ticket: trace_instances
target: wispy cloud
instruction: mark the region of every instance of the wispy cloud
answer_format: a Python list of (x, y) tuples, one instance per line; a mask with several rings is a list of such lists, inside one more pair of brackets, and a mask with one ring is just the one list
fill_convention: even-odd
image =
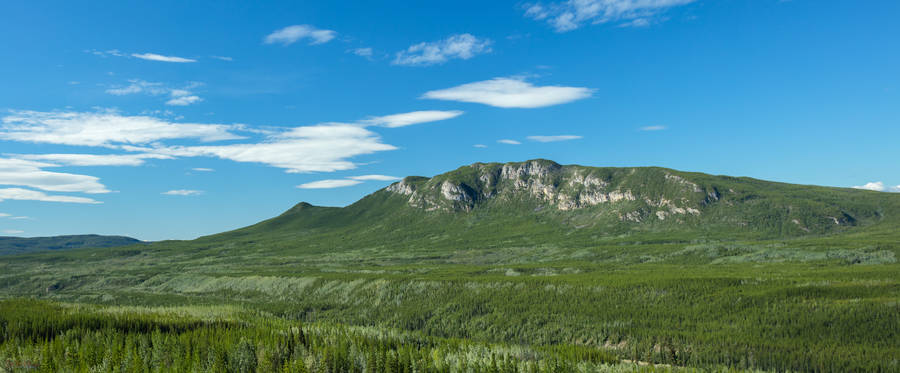
[[(20, 162), (48, 161), (53, 163), (34, 165), (30, 171), (37, 172), (42, 168), (63, 165), (94, 166), (138, 166), (148, 159), (166, 159), (196, 157), (213, 157), (237, 162), (256, 163), (284, 169), (287, 173), (330, 172), (357, 168), (354, 157), (385, 151), (396, 150), (395, 146), (383, 142), (378, 134), (366, 128), (370, 126), (398, 127), (452, 118), (463, 113), (458, 111), (422, 111), (367, 118), (350, 123), (327, 123), (287, 128), (264, 128), (241, 125), (178, 123), (148, 115), (130, 116), (108, 110), (95, 112), (50, 112), (16, 111), (0, 119), (0, 139), (25, 142), (98, 147), (129, 152), (125, 154), (47, 154), (13, 155)], [(211, 145), (195, 144), (166, 144), (169, 140), (213, 142), (227, 140), (243, 140), (243, 142)]]
[(487, 148), (488, 146), (484, 144), (474, 144), (473, 147), (478, 148)]
[(114, 95), (121, 96), (141, 93), (145, 93), (153, 95), (158, 95), (168, 93), (169, 90), (164, 87), (163, 83), (149, 82), (138, 79), (130, 79), (128, 85), (122, 86), (115, 86), (106, 90), (106, 93)]
[(0, 203), (4, 200), (25, 200), (51, 202), (78, 203), (85, 204), (100, 204), (101, 202), (94, 200), (90, 198), (59, 195), (48, 195), (42, 192), (18, 188), (7, 188), (3, 189), (0, 189)]
[(176, 190), (170, 190), (162, 193), (160, 193), (164, 195), (185, 196), (194, 196), (203, 194), (203, 192), (198, 190), (178, 189)]
[(194, 94), (192, 90), (203, 85), (201, 82), (190, 82), (181, 88), (171, 88), (162, 83), (156, 82), (150, 82), (138, 79), (130, 79), (128, 85), (117, 86), (107, 89), (106, 92), (113, 95), (122, 96), (136, 94), (146, 94), (155, 96), (164, 95), (170, 96), (166, 104), (176, 106), (184, 106), (203, 101), (200, 97)]
[(84, 52), (92, 54), (96, 56), (102, 57), (104, 58), (112, 56), (117, 57), (128, 57), (130, 55), (117, 49), (114, 49), (103, 51), (96, 50), (92, 49), (89, 50), (84, 50)]
[(187, 106), (196, 103), (201, 102), (202, 98), (193, 94), (187, 90), (176, 89), (171, 91), (171, 100), (166, 101), (166, 105), (179, 106)]
[(1, 232), (4, 234), (20, 234), (25, 232), (21, 230), (3, 229), (5, 230), (0, 231)]
[(851, 188), (883, 192), (900, 192), (900, 185), (894, 186), (886, 186), (881, 180), (876, 182), (869, 182), (863, 185), (859, 186), (854, 186)]
[(211, 168), (201, 168), (197, 167), (199, 168), (192, 168), (193, 171), (202, 172), (214, 172), (215, 170)]
[(192, 63), (198, 60), (186, 58), (174, 56), (168, 56), (152, 53), (144, 53), (140, 54), (134, 53), (130, 56), (137, 58), (146, 60), (162, 62), (179, 63)]
[(82, 154), (69, 153), (65, 154), (12, 154), (11, 157), (28, 160), (53, 162), (54, 164), (74, 166), (138, 166), (144, 164), (146, 159), (173, 159), (173, 157), (160, 154)]
[(600, 24), (612, 22), (622, 22), (622, 26), (642, 27), (649, 25), (651, 19), (671, 8), (695, 2), (697, 0), (569, 0), (569, 1), (545, 4), (541, 3), (528, 4), (525, 8), (525, 16), (537, 20), (547, 21), (557, 32), (567, 32), (578, 28), (586, 24)]
[(230, 132), (236, 126), (217, 124), (175, 123), (148, 116), (126, 116), (111, 110), (94, 112), (59, 112), (13, 111), (0, 122), (0, 139), (26, 142), (89, 146), (108, 146), (127, 144), (144, 144), (162, 140), (191, 138), (209, 141), (231, 140), (245, 138)]
[(580, 87), (552, 86), (536, 86), (520, 78), (496, 78), (489, 80), (465, 84), (450, 88), (426, 92), (422, 97), (432, 99), (479, 103), (502, 108), (538, 108), (566, 103), (586, 98), (592, 95), (593, 90), (588, 88)]
[(448, 111), (427, 110), (429, 111), (417, 111), (370, 118), (360, 122), (364, 124), (376, 125), (391, 128), (402, 127), (417, 124), (444, 120), (454, 118), (465, 112), (456, 110)]
[(302, 184), (298, 185), (297, 188), (304, 189), (329, 189), (333, 188), (346, 187), (356, 185), (363, 182), (358, 180), (344, 179), (326, 179)]
[(549, 136), (541, 135), (537, 135), (535, 136), (527, 136), (528, 139), (533, 141), (545, 143), (550, 142), (555, 142), (573, 140), (584, 138), (582, 136), (574, 135), (553, 135)]
[(224, 56), (210, 56), (210, 58), (216, 59), (218, 60), (232, 62), (233, 60), (233, 58), (232, 57)]
[(401, 178), (393, 176), (381, 175), (372, 174), (374, 175), (370, 175), (352, 176), (347, 178), (350, 179), (360, 181), (391, 181), (400, 180)]
[(467, 33), (461, 34), (453, 35), (443, 40), (432, 42), (424, 42), (413, 45), (403, 51), (397, 52), (393, 64), (397, 65), (416, 66), (425, 66), (444, 63), (451, 59), (460, 59), (467, 60), (477, 55), (491, 52), (492, 40), (479, 38)]
[(110, 192), (104, 185), (99, 182), (99, 178), (93, 176), (47, 171), (43, 168), (58, 167), (55, 164), (18, 159), (0, 158), (0, 185), (21, 186), (56, 192), (77, 192), (93, 194), (106, 193)]
[(645, 131), (660, 131), (665, 130), (668, 128), (666, 126), (658, 125), (654, 125), (652, 126), (648, 126), (642, 127), (638, 130)]
[(348, 159), (355, 156), (396, 149), (394, 146), (382, 143), (378, 135), (360, 126), (340, 123), (298, 127), (289, 131), (270, 136), (264, 142), (209, 146), (194, 146), (126, 147), (124, 149), (169, 155), (177, 157), (215, 157), (239, 162), (260, 163), (286, 169), (288, 173), (327, 172), (352, 169), (357, 165)]
[(275, 31), (265, 37), (264, 44), (276, 44), (289, 45), (302, 40), (309, 40), (309, 45), (314, 45), (326, 43), (334, 39), (337, 34), (334, 30), (319, 29), (310, 25), (293, 25)]
[(370, 47), (366, 47), (364, 48), (357, 48), (348, 50), (348, 52), (362, 57), (371, 58), (373, 55), (373, 49)]
[(509, 139), (502, 139), (497, 141), (498, 143), (512, 145), (519, 145), (522, 143), (520, 142), (515, 140)]

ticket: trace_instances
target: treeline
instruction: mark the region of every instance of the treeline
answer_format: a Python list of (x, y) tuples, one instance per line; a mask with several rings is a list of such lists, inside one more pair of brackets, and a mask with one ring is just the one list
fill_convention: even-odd
[(478, 343), (463, 340), (422, 337), (374, 329), (316, 325), (306, 326), (258, 314), (222, 320), (205, 320), (180, 315), (127, 311), (110, 311), (100, 308), (71, 307), (28, 300), (0, 301), (0, 367), (8, 371), (129, 372), (179, 371), (184, 372), (524, 372), (611, 371), (624, 369), (615, 357), (601, 350), (577, 346), (553, 346), (534, 348)]

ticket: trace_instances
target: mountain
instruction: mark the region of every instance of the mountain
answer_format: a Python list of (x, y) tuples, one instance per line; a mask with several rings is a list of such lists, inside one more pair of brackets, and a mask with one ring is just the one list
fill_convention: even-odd
[(828, 371), (896, 371), (900, 262), (900, 194), (788, 184), (651, 167), (596, 168), (535, 160), (512, 163), (477, 163), (431, 177), (408, 177), (344, 207), (323, 207), (301, 202), (278, 216), (247, 227), (189, 241), (165, 241), (115, 248), (45, 251), (4, 257), (0, 262), (0, 298), (35, 298), (112, 306), (115, 315), (131, 314), (149, 306), (168, 314), (218, 318), (230, 310), (241, 310), (242, 323), (250, 315), (302, 324), (319, 331), (323, 322), (372, 333), (416, 332), (435, 337), (529, 345), (580, 355), (563, 344), (612, 353), (620, 358), (716, 370), (738, 367), (766, 370)]
[(750, 240), (832, 236), (867, 231), (891, 232), (900, 226), (900, 195), (852, 189), (787, 184), (742, 177), (719, 176), (653, 167), (605, 168), (558, 164), (546, 159), (510, 163), (477, 163), (432, 177), (407, 177), (346, 207), (322, 207), (301, 203), (275, 218), (238, 230), (201, 238), (204, 243), (238, 242), (256, 247), (276, 246), (283, 249), (336, 251), (364, 247), (391, 249), (419, 248), (450, 249), (550, 245), (577, 247), (593, 247), (600, 243), (631, 242), (686, 242), (706, 239), (727, 240), (746, 239)]
[(81, 248), (103, 248), (123, 246), (135, 244), (143, 242), (133, 238), (121, 236), (79, 235), (68, 235), (64, 236), (44, 237), (27, 238), (17, 237), (0, 237), (0, 255), (5, 255), (27, 253), (48, 250), (63, 250)]

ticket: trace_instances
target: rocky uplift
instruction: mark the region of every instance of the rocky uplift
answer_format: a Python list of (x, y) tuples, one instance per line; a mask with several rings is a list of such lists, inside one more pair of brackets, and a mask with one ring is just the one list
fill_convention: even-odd
[[(622, 175), (606, 175), (590, 168), (578, 166), (563, 166), (548, 160), (532, 160), (518, 163), (494, 164), (476, 163), (453, 172), (431, 178), (411, 177), (390, 185), (386, 191), (407, 196), (409, 205), (431, 211), (437, 210), (452, 211), (471, 211), (479, 205), (495, 199), (529, 198), (560, 210), (576, 210), (604, 204), (623, 204), (629, 202), (639, 202), (637, 207), (653, 207), (652, 215), (662, 220), (673, 215), (700, 215), (701, 204), (694, 200), (705, 201), (706, 192), (697, 185), (678, 176), (662, 172), (660, 180), (680, 192), (683, 196), (675, 202), (665, 196), (637, 191), (622, 182), (622, 178), (634, 173), (636, 169), (620, 169)], [(649, 211), (625, 211), (622, 220), (640, 221), (636, 216), (645, 216)], [(453, 173), (465, 174), (465, 178), (456, 177)]]

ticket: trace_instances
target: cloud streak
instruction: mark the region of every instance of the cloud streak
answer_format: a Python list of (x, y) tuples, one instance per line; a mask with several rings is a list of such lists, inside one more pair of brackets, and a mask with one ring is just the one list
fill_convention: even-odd
[(630, 27), (642, 27), (647, 26), (661, 13), (671, 8), (692, 3), (697, 0), (569, 0), (569, 1), (546, 4), (542, 3), (533, 3), (526, 6), (525, 11), (525, 17), (546, 22), (558, 32), (567, 32), (578, 28), (586, 24), (602, 24), (612, 22), (624, 22), (619, 26)]
[(304, 189), (330, 189), (335, 188), (346, 187), (360, 184), (363, 182), (358, 180), (344, 179), (326, 179), (302, 184), (298, 185), (297, 188)]
[(202, 85), (202, 83), (196, 82), (191, 82), (183, 88), (172, 88), (166, 87), (163, 83), (153, 82), (149, 82), (138, 79), (132, 79), (127, 86), (120, 86), (107, 89), (106, 93), (118, 96), (122, 96), (136, 94), (147, 94), (155, 96), (164, 95), (168, 95), (170, 99), (166, 103), (167, 105), (180, 106), (185, 106), (203, 101), (200, 97), (195, 95), (191, 90)]
[(338, 33), (332, 30), (320, 29), (310, 25), (293, 25), (275, 31), (265, 37), (264, 44), (281, 44), (286, 46), (297, 42), (301, 40), (309, 40), (309, 45), (314, 45), (323, 44), (328, 42), (335, 38)]
[(556, 142), (574, 140), (583, 138), (582, 136), (574, 135), (554, 135), (550, 136), (540, 135), (534, 136), (528, 136), (527, 138), (530, 140), (543, 143)]
[(59, 195), (48, 195), (42, 192), (18, 188), (0, 188), (0, 203), (4, 200), (24, 200), (50, 202), (76, 203), (85, 204), (100, 204), (101, 202), (94, 200), (90, 198)]
[(465, 112), (457, 110), (447, 111), (427, 110), (429, 111), (417, 111), (377, 117), (374, 117), (361, 121), (361, 123), (381, 126), (391, 128), (402, 127), (417, 124), (444, 120), (454, 118), (463, 114)]
[(25, 142), (83, 146), (104, 146), (108, 147), (121, 144), (143, 144), (164, 140), (192, 138), (207, 141), (235, 140), (245, 138), (230, 132), (236, 127), (231, 125), (213, 124), (174, 123), (147, 116), (125, 116), (113, 111), (105, 111), (81, 113), (77, 112), (56, 112), (14, 111), (0, 121), (0, 139)]
[(562, 104), (590, 97), (594, 93), (592, 89), (581, 87), (551, 86), (536, 86), (522, 79), (514, 78), (494, 78), (494, 79), (465, 84), (450, 88), (426, 92), (421, 98), (485, 104), (496, 107), (505, 108), (538, 108)]
[(130, 56), (137, 58), (152, 61), (162, 62), (177, 63), (191, 63), (198, 61), (194, 59), (185, 58), (174, 56), (168, 56), (152, 53), (144, 53), (140, 54), (134, 53)]
[(415, 66), (426, 66), (438, 64), (442, 64), (452, 59), (459, 59), (466, 60), (478, 55), (491, 52), (492, 40), (479, 38), (467, 33), (450, 36), (446, 39), (433, 42), (424, 42), (410, 46), (404, 51), (397, 52), (392, 64), (396, 65)]
[(645, 131), (660, 131), (665, 130), (668, 128), (666, 126), (658, 125), (654, 125), (652, 126), (648, 126), (642, 127), (638, 130)]
[(183, 196), (194, 196), (203, 194), (203, 192), (198, 190), (178, 189), (176, 190), (170, 190), (162, 193), (160, 193), (164, 195)]
[(10, 156), (18, 159), (53, 162), (54, 164), (74, 166), (138, 166), (144, 164), (146, 159), (173, 159), (173, 157), (160, 154), (79, 154), (70, 153), (66, 154), (15, 154)]
[(107, 193), (111, 192), (104, 185), (99, 182), (99, 178), (86, 175), (46, 171), (42, 168), (54, 167), (58, 165), (19, 159), (0, 158), (0, 185), (29, 187), (54, 192), (77, 192), (93, 194)]
[(348, 179), (360, 181), (394, 181), (402, 179), (394, 176), (380, 175), (376, 175), (366, 175), (354, 176), (348, 177)]

